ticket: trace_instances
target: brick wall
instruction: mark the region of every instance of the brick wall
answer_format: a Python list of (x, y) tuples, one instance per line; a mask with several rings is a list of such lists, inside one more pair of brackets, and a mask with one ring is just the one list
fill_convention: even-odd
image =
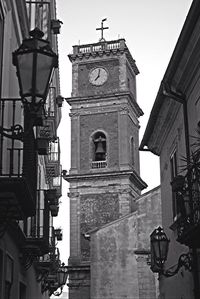
[(81, 232), (82, 237), (81, 238), (81, 255), (83, 260), (89, 260), (90, 252), (90, 245), (88, 241), (82, 235), (92, 229), (97, 228), (103, 225), (119, 218), (119, 205), (118, 194), (111, 194), (105, 193), (107, 194), (92, 194), (82, 195), (80, 198), (80, 208), (81, 214), (80, 218)]

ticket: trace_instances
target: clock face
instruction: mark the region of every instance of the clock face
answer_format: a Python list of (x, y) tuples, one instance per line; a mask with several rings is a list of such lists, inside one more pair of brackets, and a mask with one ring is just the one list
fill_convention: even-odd
[(97, 67), (97, 68), (92, 69), (89, 74), (89, 79), (90, 83), (94, 85), (99, 86), (103, 84), (107, 81), (108, 75), (108, 73), (106, 69), (101, 67)]

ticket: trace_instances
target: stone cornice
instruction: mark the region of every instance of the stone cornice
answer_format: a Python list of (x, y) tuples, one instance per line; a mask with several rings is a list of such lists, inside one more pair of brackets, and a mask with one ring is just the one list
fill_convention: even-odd
[(112, 93), (98, 94), (100, 95), (83, 96), (66, 98), (67, 103), (72, 106), (74, 104), (76, 104), (84, 102), (99, 102), (100, 99), (112, 100), (119, 99), (123, 97), (128, 97), (128, 98), (130, 101), (131, 105), (136, 113), (137, 117), (139, 117), (143, 115), (144, 114), (142, 110), (139, 106), (134, 97), (132, 93), (128, 91), (125, 91), (121, 92)]
[(82, 264), (76, 264), (78, 265), (72, 264), (74, 265), (68, 265), (67, 268), (69, 274), (73, 273), (77, 271), (90, 271), (90, 264), (84, 264), (86, 265)]
[(146, 188), (148, 186), (134, 170), (123, 170), (123, 171), (103, 172), (94, 173), (80, 174), (74, 174), (70, 175), (70, 174), (63, 177), (66, 181), (70, 182), (70, 183), (74, 181), (85, 181), (97, 179), (102, 179), (106, 180), (116, 178), (123, 177), (127, 177), (136, 185), (138, 189), (142, 190)]
[(72, 63), (74, 62), (78, 62), (83, 60), (87, 60), (91, 58), (101, 57), (99, 58), (105, 57), (121, 55), (125, 54), (127, 59), (129, 62), (136, 75), (140, 73), (133, 58), (126, 44), (124, 39), (120, 39), (118, 40), (101, 42), (83, 45), (78, 46), (78, 45), (74, 46), (73, 49), (73, 53), (68, 55), (69, 58)]

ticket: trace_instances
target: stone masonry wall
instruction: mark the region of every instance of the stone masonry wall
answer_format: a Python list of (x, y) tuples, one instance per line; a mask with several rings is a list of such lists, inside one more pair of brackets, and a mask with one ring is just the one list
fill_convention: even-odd
[(137, 218), (135, 214), (131, 217), (124, 217), (104, 227), (92, 236), (91, 243), (91, 299), (139, 299), (138, 279), (137, 270), (137, 262), (133, 252), (137, 247)]
[(89, 194), (81, 195), (80, 202), (80, 208), (81, 214), (80, 218), (81, 234), (81, 254), (82, 260), (89, 260), (90, 256), (90, 242), (83, 237), (85, 233), (93, 229), (98, 228), (110, 222), (119, 218), (119, 205), (118, 194), (114, 193), (115, 194), (104, 193), (106, 194)]
[(161, 225), (161, 209), (160, 188), (158, 187), (140, 196), (137, 200), (137, 211), (131, 214), (125, 216), (104, 226), (97, 231), (91, 234), (91, 299), (158, 299), (158, 286), (157, 277), (152, 273), (148, 264), (148, 255), (150, 248), (150, 233), (159, 225)]

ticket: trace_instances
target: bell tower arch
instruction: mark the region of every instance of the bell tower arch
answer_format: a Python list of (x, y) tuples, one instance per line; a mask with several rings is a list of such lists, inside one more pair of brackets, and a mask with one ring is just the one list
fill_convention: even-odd
[(70, 184), (69, 196), (70, 200), (70, 247), (69, 270), (69, 299), (90, 299), (90, 251), (89, 232), (132, 212), (136, 209), (135, 200), (147, 185), (140, 177), (139, 162), (139, 123), (138, 119), (143, 113), (137, 102), (136, 91), (136, 77), (139, 72), (134, 60), (131, 55), (124, 39), (109, 41), (102, 40), (97, 43), (74, 46), (69, 58), (72, 64), (72, 96), (66, 100), (71, 107), (71, 166), (69, 174), (64, 177)]

